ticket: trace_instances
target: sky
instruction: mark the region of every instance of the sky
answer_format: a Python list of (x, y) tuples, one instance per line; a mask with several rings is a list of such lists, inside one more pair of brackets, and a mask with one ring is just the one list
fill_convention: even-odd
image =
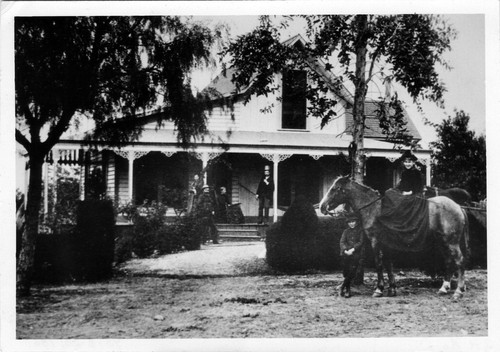
[[(445, 108), (438, 108), (435, 103), (423, 101), (423, 112), (419, 112), (404, 88), (396, 86), (394, 88), (407, 104), (407, 110), (422, 136), (422, 147), (427, 148), (429, 142), (437, 139), (434, 127), (424, 124), (425, 119), (435, 123), (439, 123), (450, 116), (455, 116), (455, 110), (462, 110), (470, 115), (469, 128), (473, 130), (478, 134), (486, 134), (485, 114), (485, 19), (483, 14), (467, 14), (463, 15), (445, 15), (444, 17), (457, 31), (457, 37), (451, 44), (451, 50), (444, 55), (445, 59), (453, 69), (448, 70), (441, 66), (437, 68), (440, 77), (448, 90), (445, 94)], [(206, 16), (194, 18), (208, 24), (225, 23), (230, 27), (230, 35), (234, 37), (251, 31), (258, 23), (257, 16)], [(217, 68), (204, 72), (196, 72), (193, 76), (193, 84), (195, 89), (202, 90), (218, 72)], [(305, 37), (305, 25), (302, 21), (297, 24), (290, 26), (287, 31), (282, 34), (282, 39), (285, 40), (298, 33)], [(279, 22), (279, 17), (274, 21)]]

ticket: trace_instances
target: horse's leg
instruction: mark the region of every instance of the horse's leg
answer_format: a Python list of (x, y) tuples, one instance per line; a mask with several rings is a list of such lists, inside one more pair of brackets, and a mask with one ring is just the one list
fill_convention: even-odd
[(386, 251), (385, 255), (382, 258), (386, 272), (387, 270), (389, 284), (388, 295), (389, 297), (393, 297), (396, 296), (396, 288), (395, 279), (393, 271), (393, 263), (392, 256)]
[(439, 295), (447, 295), (451, 287), (451, 280), (454, 270), (454, 266), (452, 258), (451, 250), (448, 246), (444, 245), (441, 245), (440, 249), (442, 254), (445, 261), (445, 272), (442, 285), (438, 292)]
[(452, 246), (452, 253), (455, 267), (457, 271), (457, 277), (458, 275), (457, 283), (457, 287), (453, 295), (454, 300), (461, 298), (466, 289), (465, 284), (465, 280), (464, 276), (465, 271), (464, 264), (464, 258), (459, 245)]
[(451, 276), (447, 271), (444, 278), (443, 277), (443, 282), (441, 287), (438, 292), (438, 294), (443, 295), (449, 294), (448, 293), (451, 287)]
[(372, 296), (373, 297), (381, 297), (383, 296), (384, 284), (383, 269), (383, 265), (382, 261), (383, 255), (382, 251), (379, 245), (375, 239), (373, 239), (372, 242), (372, 246), (374, 255), (374, 259), (377, 272), (377, 287)]

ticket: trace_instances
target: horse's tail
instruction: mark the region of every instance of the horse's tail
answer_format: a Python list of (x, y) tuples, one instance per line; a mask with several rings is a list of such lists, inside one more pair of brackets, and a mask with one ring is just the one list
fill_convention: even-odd
[(464, 225), (462, 238), (461, 238), (464, 251), (465, 262), (467, 266), (467, 263), (471, 256), (471, 251), (469, 243), (470, 238), (469, 233), (469, 222), (468, 215), (465, 209), (461, 208), (464, 215)]

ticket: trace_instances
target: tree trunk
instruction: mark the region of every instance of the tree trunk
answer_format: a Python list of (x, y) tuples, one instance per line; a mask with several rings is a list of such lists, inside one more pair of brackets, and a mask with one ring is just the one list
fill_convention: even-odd
[(17, 264), (17, 296), (26, 296), (30, 294), (31, 283), (34, 266), (35, 250), (36, 240), (38, 232), (39, 218), (39, 213), (41, 205), (42, 191), (42, 168), (44, 160), (44, 155), (38, 151), (29, 154), (30, 162), (30, 166), (29, 181), (27, 197), (27, 203), (25, 217), (25, 224), (24, 231), (22, 235), (21, 247)]
[[(355, 79), (355, 88), (353, 112), (354, 129), (353, 132), (353, 141), (354, 145), (352, 161), (352, 176), (355, 181), (362, 183), (364, 178), (365, 162), (364, 142), (365, 114), (364, 106), (365, 102), (367, 89), (366, 72), (367, 40), (368, 21), (366, 15), (356, 15), (357, 37), (355, 45), (356, 60)], [(364, 255), (361, 255), (358, 265), (358, 269), (354, 283), (357, 284), (363, 284), (364, 280)]]
[(352, 175), (355, 181), (363, 182), (365, 165), (364, 142), (365, 116), (364, 105), (367, 91), (366, 70), (367, 42), (367, 34), (368, 24), (366, 15), (359, 15), (355, 18), (357, 29), (357, 39), (355, 43), (356, 62), (355, 77), (355, 88), (353, 112), (353, 116), (354, 126), (353, 135), (354, 151), (352, 161)]

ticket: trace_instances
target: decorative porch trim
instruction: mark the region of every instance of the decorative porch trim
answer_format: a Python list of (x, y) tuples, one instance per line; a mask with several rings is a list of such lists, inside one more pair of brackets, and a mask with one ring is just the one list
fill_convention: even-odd
[(260, 153), (261, 156), (269, 161), (272, 161), (270, 162), (274, 161), (274, 155), (276, 154), (266, 154)]
[(126, 159), (130, 160), (134, 160), (142, 157), (150, 152), (151, 151), (141, 151), (123, 150), (119, 150), (113, 149), (113, 152), (118, 155)]
[(203, 160), (203, 153), (199, 152), (194, 152), (189, 154), (193, 155), (192, 156), (199, 160)]
[(162, 153), (168, 157), (170, 158), (171, 157), (178, 152), (176, 151), (161, 151), (161, 153)]
[(309, 156), (313, 158), (313, 159), (317, 161), (318, 160), (322, 157), (323, 157), (323, 155), (315, 154), (309, 154)]
[(208, 159), (209, 161), (214, 159), (218, 157), (224, 153), (221, 152), (208, 152)]
[(275, 162), (278, 163), (287, 159), (291, 157), (294, 154), (285, 154), (275, 153), (271, 154), (265, 153), (260, 153), (261, 156), (269, 161)]

